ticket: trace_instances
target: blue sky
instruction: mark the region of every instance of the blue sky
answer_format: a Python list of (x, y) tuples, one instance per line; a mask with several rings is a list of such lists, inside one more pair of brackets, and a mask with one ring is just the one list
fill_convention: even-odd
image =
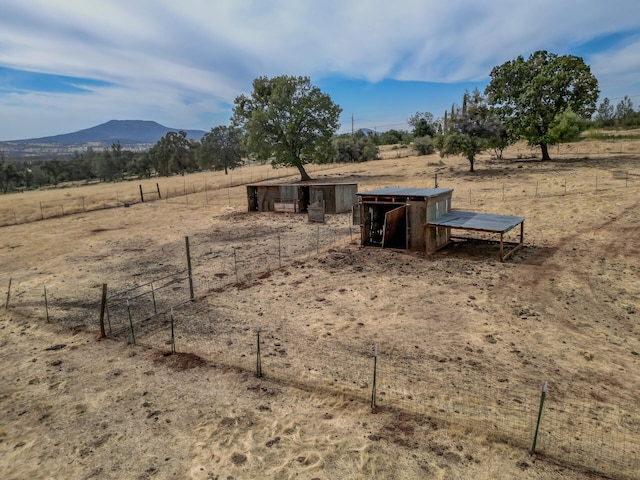
[(72, 132), (114, 119), (153, 120), (170, 127), (208, 130), (214, 126), (228, 123), (234, 98), (241, 93), (250, 93), (252, 80), (260, 75), (306, 75), (343, 108), (341, 132), (351, 131), (352, 116), (355, 128), (407, 128), (406, 120), (417, 111), (429, 111), (438, 117), (469, 88), (485, 89), (492, 67), (537, 50), (582, 56), (600, 82), (601, 98), (609, 97), (615, 105), (625, 94), (631, 97), (636, 107), (640, 106), (640, 3), (636, 0), (527, 0), (393, 0), (181, 0), (102, 0), (98, 3), (78, 0), (2, 0), (0, 7), (0, 140), (31, 138)]

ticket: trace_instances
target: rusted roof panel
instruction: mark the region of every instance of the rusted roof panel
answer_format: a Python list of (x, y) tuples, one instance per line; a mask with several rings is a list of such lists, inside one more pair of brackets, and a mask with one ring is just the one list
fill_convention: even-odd
[(504, 233), (509, 231), (524, 221), (525, 217), (500, 215), (461, 211), (451, 211), (451, 212), (441, 216), (429, 222), (428, 225), (456, 228), (481, 231)]

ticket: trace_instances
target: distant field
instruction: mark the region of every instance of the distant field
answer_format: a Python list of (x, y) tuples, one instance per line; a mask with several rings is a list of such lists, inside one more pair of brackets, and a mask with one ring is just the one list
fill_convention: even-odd
[[(360, 191), (389, 186), (454, 188), (453, 209), (525, 216), (525, 247), (504, 264), (498, 261), (496, 244), (459, 243), (430, 256), (361, 247), (348, 215), (329, 215), (325, 224), (310, 224), (304, 215), (247, 213), (245, 184), (283, 173), (282, 182), (299, 178), (294, 169), (273, 171), (267, 166), (242, 167), (228, 176), (216, 173), (39, 191), (0, 196), (0, 218), (30, 219), (0, 228), (0, 294), (12, 283), (9, 309), (0, 311), (0, 468), (7, 478), (303, 478), (310, 479), (527, 478), (531, 479), (638, 478), (640, 462), (640, 140), (611, 142), (588, 141), (551, 148), (552, 162), (538, 162), (539, 151), (520, 144), (507, 150), (502, 161), (488, 153), (477, 159), (475, 174), (468, 173), (468, 162), (460, 157), (412, 156), (410, 149), (385, 147), (380, 161), (309, 168), (315, 179), (357, 181)], [(179, 355), (169, 355), (171, 332), (168, 313), (145, 322), (139, 319), (153, 309), (150, 294), (130, 302), (137, 346), (133, 346), (126, 303), (110, 310), (111, 327), (124, 327), (116, 339), (96, 341), (102, 283), (113, 293), (153, 282), (157, 304), (163, 308), (185, 301), (189, 287), (185, 280), (158, 281), (160, 277), (186, 269), (185, 236), (189, 237), (196, 301), (174, 308), (175, 345)], [(85, 198), (85, 211), (38, 221), (39, 201), (51, 208)], [(529, 456), (543, 382), (549, 382), (537, 446), (538, 456)], [(158, 182), (164, 200), (138, 204), (139, 186), (151, 192)], [(376, 405), (372, 414), (373, 351), (378, 347)], [(258, 325), (264, 378), (256, 378)], [(103, 199), (112, 199), (113, 209), (88, 211)], [(45, 286), (51, 322), (45, 323), (44, 290)]]

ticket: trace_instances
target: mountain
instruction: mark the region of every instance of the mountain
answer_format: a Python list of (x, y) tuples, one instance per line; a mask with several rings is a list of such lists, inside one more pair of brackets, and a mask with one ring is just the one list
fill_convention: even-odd
[[(39, 138), (0, 142), (0, 150), (10, 157), (59, 156), (85, 151), (89, 147), (96, 149), (107, 148), (118, 141), (123, 148), (138, 151), (147, 150), (170, 131), (177, 132), (182, 129), (166, 127), (154, 121), (130, 120), (112, 120), (105, 123), (86, 129), (71, 133)], [(189, 139), (200, 140), (207, 132), (200, 130), (185, 130)]]

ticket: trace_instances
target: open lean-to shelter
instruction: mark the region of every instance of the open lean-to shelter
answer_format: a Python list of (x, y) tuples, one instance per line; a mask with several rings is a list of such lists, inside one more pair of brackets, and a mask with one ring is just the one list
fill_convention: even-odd
[[(503, 261), (523, 245), (524, 231), (524, 217), (478, 213), (452, 210), (451, 205), (453, 190), (446, 188), (385, 188), (380, 190), (358, 193), (361, 233), (361, 245), (400, 249), (428, 253), (433, 253), (449, 244), (452, 240), (451, 230), (456, 229), (499, 234), (500, 260)], [(519, 242), (506, 242), (503, 235), (520, 225)], [(513, 247), (505, 253), (505, 245)]]
[(310, 205), (324, 205), (324, 212), (329, 214), (350, 212), (353, 205), (357, 200), (357, 183), (298, 183), (294, 184), (257, 184), (247, 185), (248, 210), (262, 212), (285, 212), (298, 213), (307, 212)]

